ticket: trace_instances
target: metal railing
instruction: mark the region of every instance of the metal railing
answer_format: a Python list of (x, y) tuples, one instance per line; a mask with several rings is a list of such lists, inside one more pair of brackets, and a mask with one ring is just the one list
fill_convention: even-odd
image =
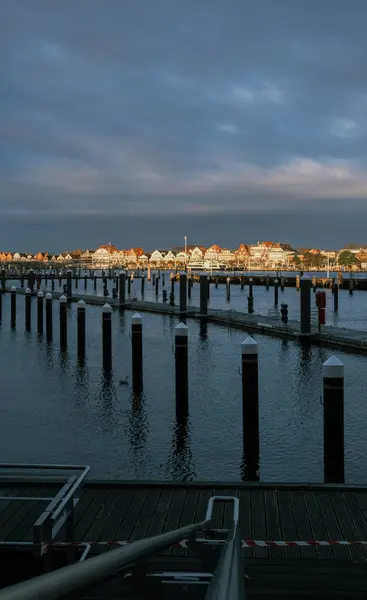
[[(35, 556), (41, 556), (48, 544), (52, 542), (63, 525), (66, 524), (66, 534), (68, 541), (73, 542), (73, 524), (74, 508), (78, 500), (78, 496), (83, 482), (90, 469), (90, 466), (79, 465), (31, 464), (11, 463), (0, 463), (0, 478), (2, 482), (19, 481), (19, 471), (27, 472), (29, 482), (33, 479), (29, 474), (37, 472), (37, 483), (42, 479), (39, 475), (43, 472), (47, 473), (45, 484), (55, 485), (55, 471), (57, 475), (57, 483), (60, 478), (59, 473), (75, 472), (62, 486), (55, 496), (51, 497), (21, 496), (1, 496), (0, 501), (45, 502), (45, 507), (33, 526), (33, 541), (26, 544), (32, 546)], [(12, 547), (25, 546), (23, 542), (15, 541), (0, 542), (0, 546)], [(5, 477), (1, 476), (1, 470), (5, 470)], [(53, 476), (49, 473), (54, 472)]]
[(242, 560), (241, 547), (238, 524), (239, 512), (239, 501), (237, 497), (212, 497), (209, 501), (205, 520), (173, 531), (133, 542), (127, 546), (60, 569), (20, 583), (0, 591), (0, 600), (56, 600), (85, 590), (103, 582), (139, 562), (177, 543), (185, 538), (193, 538), (200, 530), (208, 530), (210, 526), (214, 502), (218, 500), (222, 501), (232, 501), (234, 506), (233, 523), (229, 538), (226, 542), (222, 552), (220, 562), (213, 579), (212, 595), (207, 596), (208, 600), (241, 600), (245, 598), (244, 574), (242, 570)]

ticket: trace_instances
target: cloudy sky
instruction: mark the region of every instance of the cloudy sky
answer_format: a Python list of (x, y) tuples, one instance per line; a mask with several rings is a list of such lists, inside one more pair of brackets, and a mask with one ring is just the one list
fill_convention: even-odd
[(352, 241), (367, 243), (367, 1), (359, 0), (1, 0), (0, 9), (0, 244), (2, 249), (69, 249), (76, 246), (92, 246), (110, 241), (122, 246), (140, 245), (148, 249), (182, 243), (185, 233), (192, 243), (235, 245), (267, 238), (299, 245), (337, 246)]

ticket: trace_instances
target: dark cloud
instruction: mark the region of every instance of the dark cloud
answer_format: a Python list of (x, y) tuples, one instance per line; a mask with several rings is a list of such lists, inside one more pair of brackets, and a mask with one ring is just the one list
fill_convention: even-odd
[[(291, 215), (324, 214), (326, 205), (331, 211), (333, 245), (338, 245), (337, 232), (347, 213), (359, 220), (366, 214), (367, 175), (367, 72), (365, 27), (367, 12), (366, 0), (259, 0), (255, 2), (239, 0), (155, 0), (78, 0), (4, 0), (0, 5), (0, 214), (4, 220), (17, 218), (18, 227), (14, 234), (19, 244), (30, 235), (26, 220), (53, 219), (56, 239), (60, 230), (57, 224), (64, 215), (96, 222), (88, 231), (97, 231), (99, 224), (118, 219), (155, 218), (155, 234), (168, 241), (167, 227), (160, 228), (160, 219), (179, 218), (196, 223), (208, 222), (215, 232), (221, 229), (224, 243), (230, 243), (231, 228), (224, 233), (220, 224), (226, 213), (253, 219), (263, 219), (265, 236), (266, 211), (278, 217), (279, 237), (288, 238)], [(310, 243), (322, 243), (321, 229), (309, 228)], [(246, 241), (250, 233), (244, 230), (236, 241)], [(6, 226), (1, 239), (9, 246)], [(125, 246), (124, 238), (114, 241)]]

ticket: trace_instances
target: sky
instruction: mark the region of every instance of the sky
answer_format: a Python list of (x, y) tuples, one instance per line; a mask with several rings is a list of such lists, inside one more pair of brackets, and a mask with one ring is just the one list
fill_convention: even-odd
[(367, 0), (1, 0), (0, 13), (0, 249), (11, 251), (64, 250), (112, 242), (120, 247), (141, 246), (147, 250), (183, 244), (184, 234), (190, 243), (213, 244), (232, 247), (265, 239), (290, 243), (296, 246), (338, 247), (352, 241), (367, 244), (367, 68)]

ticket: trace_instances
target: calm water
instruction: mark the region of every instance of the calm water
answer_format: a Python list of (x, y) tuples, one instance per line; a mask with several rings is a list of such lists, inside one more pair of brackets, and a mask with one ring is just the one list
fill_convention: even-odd
[[(24, 297), (16, 297), (19, 309), (16, 332), (9, 329), (10, 296), (3, 297), (3, 318), (0, 334), (1, 427), (0, 450), (2, 461), (73, 463), (86, 463), (92, 465), (92, 476), (100, 478), (157, 479), (241, 480), (242, 454), (241, 410), (240, 345), (246, 334), (209, 324), (205, 332), (196, 321), (188, 321), (190, 346), (190, 417), (186, 431), (178, 430), (175, 421), (173, 339), (177, 317), (144, 314), (144, 398), (132, 400), (130, 387), (118, 385), (119, 380), (131, 373), (130, 338), (131, 312), (113, 313), (113, 374), (106, 379), (101, 370), (101, 308), (87, 306), (87, 360), (84, 367), (79, 366), (76, 357), (76, 304), (69, 307), (69, 349), (66, 355), (60, 354), (58, 334), (58, 306), (54, 302), (55, 342), (50, 345), (34, 331), (24, 333)], [(261, 440), (260, 477), (266, 481), (322, 481), (322, 407), (320, 403), (322, 363), (331, 355), (326, 348), (303, 349), (296, 343), (257, 335), (260, 359), (260, 428)], [(367, 358), (336, 352), (337, 356), (345, 363), (346, 379), (345, 409), (346, 447), (346, 477), (348, 482), (367, 482), (365, 397)], [(36, 326), (36, 306), (33, 300), (33, 328)]]

